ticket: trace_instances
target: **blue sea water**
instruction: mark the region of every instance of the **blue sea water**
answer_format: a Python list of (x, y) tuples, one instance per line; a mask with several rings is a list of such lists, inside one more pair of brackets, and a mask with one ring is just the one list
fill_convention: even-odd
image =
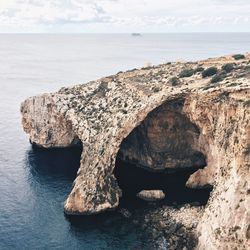
[(30, 96), (45, 92), (55, 91), (63, 86), (81, 83), (120, 71), (143, 66), (147, 63), (156, 64), (183, 59), (188, 60), (194, 60), (229, 54), (250, 52), (250, 33), (209, 33), (207, 34), (144, 34), (135, 38), (129, 34), (89, 35), (60, 35), (0, 34), (0, 41), (0, 249), (146, 249), (148, 245), (144, 232), (117, 214), (106, 214), (92, 218), (76, 218), (70, 219), (64, 216), (63, 209), (63, 203), (71, 189), (79, 162), (79, 150), (72, 150), (63, 152), (56, 150), (51, 151), (35, 150), (29, 145), (28, 138), (21, 129), (19, 108), (21, 101)]

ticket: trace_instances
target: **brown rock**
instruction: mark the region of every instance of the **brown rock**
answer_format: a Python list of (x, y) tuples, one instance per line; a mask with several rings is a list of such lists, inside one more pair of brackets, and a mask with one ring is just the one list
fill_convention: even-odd
[[(117, 155), (138, 163), (153, 170), (196, 166), (201, 168), (204, 163), (207, 167), (191, 176), (187, 184), (193, 187), (201, 187), (208, 184), (213, 186), (213, 191), (198, 225), (199, 237), (198, 249), (232, 249), (236, 246), (240, 249), (249, 249), (248, 226), (250, 219), (250, 196), (245, 193), (249, 190), (250, 140), (250, 101), (250, 84), (247, 70), (249, 66), (250, 54), (244, 60), (236, 61), (231, 57), (216, 58), (187, 65), (183, 62), (167, 64), (120, 74), (88, 83), (68, 88), (63, 88), (56, 93), (30, 98), (23, 102), (21, 109), (24, 130), (30, 135), (31, 141), (44, 147), (65, 147), (73, 144), (78, 137), (84, 148), (77, 177), (74, 182), (74, 186), (65, 203), (65, 213), (70, 214), (92, 214), (116, 208), (119, 203), (121, 191), (113, 174)], [(198, 64), (205, 68), (213, 66), (221, 70), (222, 64), (235, 62), (235, 69), (227, 75), (224, 80), (216, 84), (211, 84), (211, 78), (202, 78), (199, 73), (182, 79), (181, 84), (175, 87), (171, 86), (168, 82), (171, 77), (176, 76), (187, 66), (191, 69), (196, 69)], [(220, 228), (220, 235), (216, 233), (216, 228)], [(237, 225), (239, 230), (231, 230)]]
[(165, 198), (165, 195), (163, 191), (159, 190), (144, 190), (140, 191), (137, 195), (137, 197), (139, 197), (141, 199), (148, 201), (157, 201), (161, 200)]

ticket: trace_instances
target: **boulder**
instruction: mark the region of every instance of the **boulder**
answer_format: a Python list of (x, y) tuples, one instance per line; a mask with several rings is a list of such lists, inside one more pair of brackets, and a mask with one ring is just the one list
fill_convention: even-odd
[(165, 198), (165, 195), (163, 191), (161, 190), (144, 190), (140, 191), (137, 195), (137, 197), (146, 201), (157, 201), (161, 200)]

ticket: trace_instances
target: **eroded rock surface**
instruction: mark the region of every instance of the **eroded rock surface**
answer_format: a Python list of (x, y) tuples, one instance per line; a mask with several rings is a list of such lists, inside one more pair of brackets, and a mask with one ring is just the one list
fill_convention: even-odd
[(200, 133), (198, 127), (193, 124), (183, 112), (184, 101), (181, 97), (177, 99), (163, 104), (148, 114), (144, 121), (136, 128), (129, 135), (122, 143), (118, 155), (122, 159), (128, 161), (137, 163), (142, 166), (149, 168), (152, 170), (158, 170), (194, 167), (202, 167), (206, 165), (205, 159), (204, 155), (192, 146), (197, 143)]
[(64, 115), (57, 111), (57, 105), (56, 107), (54, 96), (51, 94), (45, 94), (33, 97), (26, 99), (23, 103), (21, 107), (22, 119), (22, 124), (25, 132), (29, 134), (31, 142), (37, 145), (45, 148), (58, 147), (68, 147), (78, 143), (78, 138), (74, 132), (72, 127), (71, 122), (65, 119)]
[[(113, 174), (117, 153), (126, 160), (137, 162), (144, 166), (154, 170), (158, 169), (200, 166), (207, 164), (205, 168), (193, 174), (188, 181), (187, 186), (203, 188), (209, 185), (213, 185), (213, 191), (207, 205), (204, 209), (197, 228), (199, 236), (198, 249), (249, 249), (250, 193), (250, 173), (249, 169), (250, 127), (249, 123), (250, 117), (250, 55), (246, 55), (246, 59), (235, 61), (231, 56), (196, 62), (180, 63), (172, 63), (120, 73), (85, 84), (64, 88), (55, 93), (29, 98), (21, 106), (23, 128), (30, 136), (31, 141), (41, 146), (46, 147), (68, 146), (75, 142), (76, 137), (80, 139), (83, 145), (83, 150), (80, 167), (71, 192), (65, 203), (65, 213), (70, 214), (92, 214), (116, 208), (122, 193)], [(206, 69), (212, 66), (217, 67), (221, 74), (219, 82), (211, 81), (211, 77), (203, 78), (198, 68), (202, 67)], [(193, 76), (176, 79), (184, 69), (192, 69)], [(222, 66), (227, 63), (234, 63), (233, 70), (226, 73), (222, 70)]]

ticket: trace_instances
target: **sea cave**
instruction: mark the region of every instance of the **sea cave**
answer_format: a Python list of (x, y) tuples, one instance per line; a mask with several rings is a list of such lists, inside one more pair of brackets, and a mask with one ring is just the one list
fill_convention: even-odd
[(198, 205), (206, 205), (213, 187), (209, 185), (201, 188), (192, 188), (185, 186), (191, 174), (206, 166), (206, 155), (195, 149), (200, 136), (199, 128), (189, 120), (187, 116), (182, 112), (183, 106), (183, 100), (175, 100), (164, 104), (150, 112), (144, 121), (129, 134), (122, 142), (116, 158), (114, 173), (122, 193), (121, 204), (129, 204), (131, 200), (135, 200), (136, 194), (143, 190), (162, 190), (165, 195), (165, 200), (160, 202), (172, 205), (190, 203)]

